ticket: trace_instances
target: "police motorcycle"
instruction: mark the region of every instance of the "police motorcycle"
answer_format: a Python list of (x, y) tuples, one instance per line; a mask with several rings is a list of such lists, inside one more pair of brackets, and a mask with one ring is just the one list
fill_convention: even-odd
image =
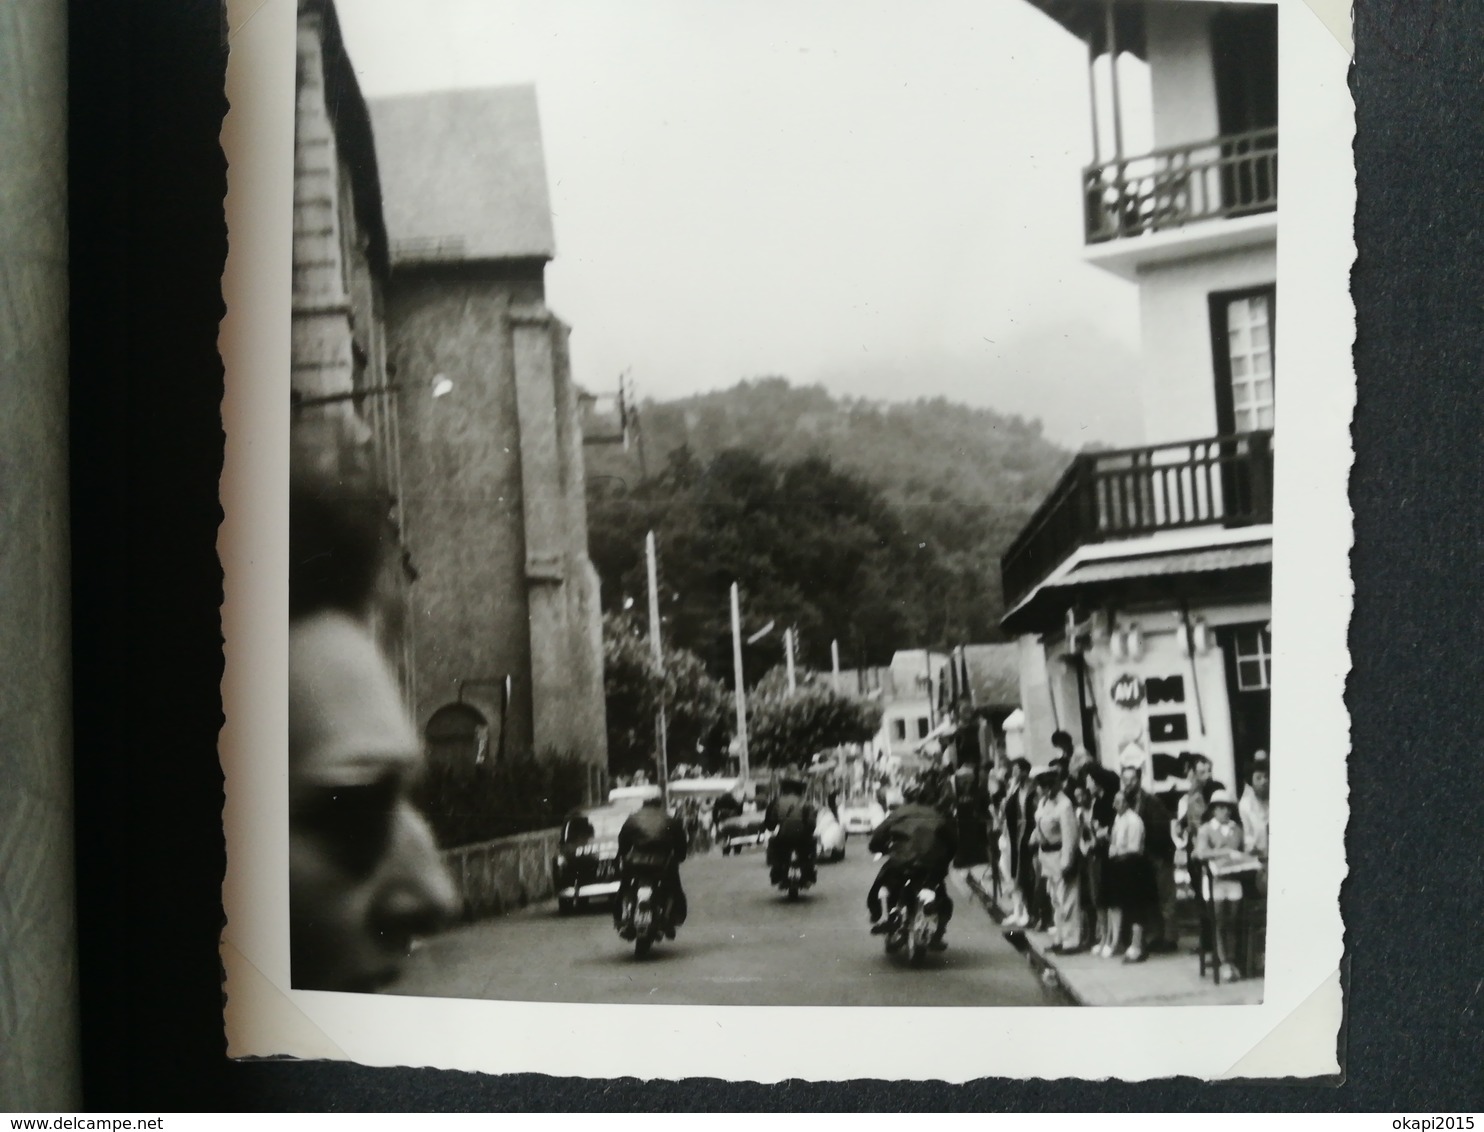
[(887, 924), (885, 935), (885, 951), (887, 955), (904, 954), (911, 966), (921, 966), (929, 951), (931, 942), (940, 929), (941, 914), (935, 886), (928, 877), (912, 872), (903, 877), (895, 894), (886, 888), (885, 916)]
[(797, 900), (801, 892), (811, 888), (815, 879), (815, 873), (807, 867), (807, 863), (803, 858), (801, 849), (794, 849), (790, 854), (790, 861), (776, 885), (780, 892), (784, 892), (790, 901)]
[(620, 894), (620, 913), (617, 926), (621, 938), (634, 943), (635, 958), (644, 958), (661, 938), (674, 939), (675, 931), (672, 921), (672, 900), (665, 881), (671, 863), (668, 855), (635, 850), (623, 860), (624, 882)]
[[(764, 827), (769, 834), (768, 853), (770, 873), (773, 885), (791, 901), (797, 900), (801, 892), (813, 886), (817, 879), (813, 857), (816, 818), (814, 805), (806, 799), (807, 779), (796, 767), (788, 766), (778, 773), (774, 787), (775, 795), (765, 814)], [(807, 830), (800, 841), (796, 824), (794, 834), (785, 834), (785, 825), (807, 820)], [(785, 836), (792, 836), (792, 843), (785, 844)]]

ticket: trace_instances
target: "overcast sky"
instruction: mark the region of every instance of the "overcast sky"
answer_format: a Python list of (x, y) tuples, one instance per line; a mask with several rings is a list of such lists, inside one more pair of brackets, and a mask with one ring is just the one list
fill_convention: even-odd
[[(1138, 360), (1136, 288), (1082, 262), (1080, 170), (1092, 153), (1086, 48), (1023, 0), (421, 0), (339, 0), (346, 42), (366, 97), (529, 82), (537, 87), (558, 254), (547, 273), (549, 305), (572, 326), (574, 377), (594, 392), (610, 389), (627, 369), (642, 396), (669, 398), (770, 374), (874, 399), (938, 396), (1042, 418), (1051, 437), (1068, 444), (1138, 440), (1137, 407), (1127, 381)], [(1125, 66), (1126, 150), (1147, 147), (1147, 85), (1136, 62)]]

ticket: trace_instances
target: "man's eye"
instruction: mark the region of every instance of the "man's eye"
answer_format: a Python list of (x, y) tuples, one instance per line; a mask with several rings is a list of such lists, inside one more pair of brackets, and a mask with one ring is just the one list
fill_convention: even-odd
[(318, 840), (341, 868), (358, 875), (369, 873), (386, 850), (391, 834), (393, 814), (397, 799), (396, 783), (387, 780), (367, 785), (322, 787), (294, 815), (295, 824)]

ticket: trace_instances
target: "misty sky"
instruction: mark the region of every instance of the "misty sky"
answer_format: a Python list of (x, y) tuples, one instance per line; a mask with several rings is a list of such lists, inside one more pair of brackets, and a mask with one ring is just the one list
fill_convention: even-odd
[[(1044, 419), (1049, 435), (1065, 444), (1138, 441), (1138, 407), (1129, 382), (1138, 364), (1136, 288), (1082, 262), (1079, 174), (1092, 152), (1086, 48), (1022, 0), (518, 0), (342, 0), (337, 8), (366, 97), (522, 82), (537, 84), (558, 254), (547, 273), (549, 305), (572, 327), (574, 377), (589, 390), (608, 391), (628, 369), (641, 396), (668, 398), (772, 373), (846, 394), (885, 399), (940, 396)], [(1125, 142), (1130, 153), (1147, 147), (1147, 82), (1137, 61), (1124, 60)]]

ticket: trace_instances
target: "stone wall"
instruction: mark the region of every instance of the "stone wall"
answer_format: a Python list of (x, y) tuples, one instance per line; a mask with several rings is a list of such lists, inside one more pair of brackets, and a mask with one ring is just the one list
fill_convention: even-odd
[[(407, 542), (414, 570), (412, 627), (418, 671), (415, 717), (420, 730), (439, 708), (459, 700), (476, 708), (490, 724), (492, 741), (503, 727), (506, 751), (529, 750), (533, 744), (521, 446), (507, 311), (540, 285), (497, 278), (451, 278), (430, 272), (397, 272), (389, 292), (388, 347), (398, 389)], [(503, 716), (499, 684), (511, 677), (511, 697)]]
[[(413, 587), (415, 650), (418, 667), (416, 719), (422, 729), (439, 709), (457, 701), (478, 710), (506, 751), (572, 752), (602, 770), (607, 760), (597, 579), (587, 555), (582, 443), (566, 348), (567, 329), (543, 304), (540, 264), (399, 267), (389, 290), (389, 356), (397, 379), (407, 539), (417, 577)], [(502, 700), (501, 686), (509, 678), (509, 701)]]
[(504, 914), (552, 896), (554, 892), (552, 865), (559, 839), (559, 829), (554, 828), (479, 843), (446, 851), (442, 856), (459, 892), (466, 920)]

